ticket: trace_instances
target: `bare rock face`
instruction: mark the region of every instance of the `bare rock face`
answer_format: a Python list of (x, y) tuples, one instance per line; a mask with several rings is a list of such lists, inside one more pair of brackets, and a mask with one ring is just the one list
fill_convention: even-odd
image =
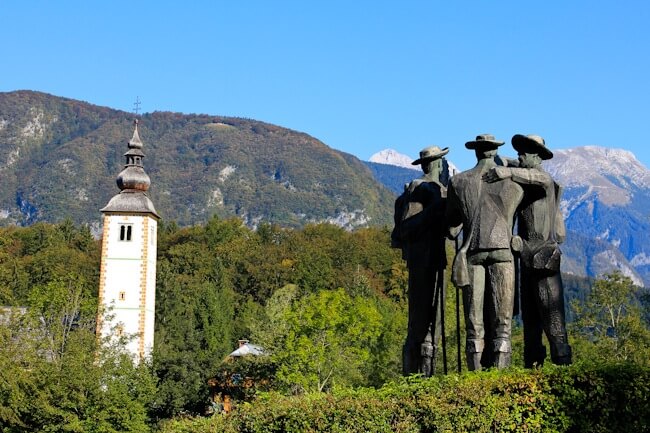
[(573, 263), (572, 273), (579, 273), (582, 269), (588, 276), (598, 276), (613, 270), (619, 270), (640, 285), (650, 285), (650, 220), (647, 216), (650, 212), (650, 172), (630, 151), (594, 146), (585, 146), (571, 149), (554, 151), (554, 158), (544, 163), (545, 167), (564, 188), (562, 207), (568, 230), (581, 236), (567, 236), (567, 250), (564, 254), (570, 257), (566, 264)]
[(567, 188), (586, 187), (583, 197), (595, 194), (602, 203), (611, 206), (624, 206), (630, 202), (635, 191), (639, 189), (650, 189), (650, 170), (641, 164), (631, 152), (620, 149), (613, 149), (595, 146), (585, 146), (572, 149), (555, 151), (554, 158), (544, 163), (545, 168), (553, 175), (556, 180)]

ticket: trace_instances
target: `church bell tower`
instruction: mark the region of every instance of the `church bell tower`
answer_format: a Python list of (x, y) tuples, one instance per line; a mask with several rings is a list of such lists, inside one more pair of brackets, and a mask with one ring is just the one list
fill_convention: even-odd
[(120, 190), (101, 211), (103, 215), (103, 229), (99, 294), (99, 310), (97, 322), (97, 334), (103, 338), (115, 339), (127, 337), (127, 349), (132, 355), (135, 361), (139, 362), (150, 357), (154, 342), (154, 326), (156, 270), (157, 231), (158, 214), (147, 194), (150, 184), (150, 179), (144, 169), (142, 162), (144, 155), (142, 151), (143, 144), (139, 136), (137, 119), (134, 123), (134, 131), (125, 154), (126, 165), (117, 178), (117, 185)]

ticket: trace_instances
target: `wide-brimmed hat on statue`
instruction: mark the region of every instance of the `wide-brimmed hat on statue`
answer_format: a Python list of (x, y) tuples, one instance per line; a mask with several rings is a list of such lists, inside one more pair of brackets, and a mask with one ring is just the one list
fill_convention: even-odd
[(437, 146), (431, 146), (427, 147), (420, 151), (419, 155), (419, 159), (412, 162), (412, 165), (419, 165), (426, 161), (434, 160), (440, 158), (445, 155), (449, 152), (448, 146), (442, 149)]
[(470, 141), (465, 143), (465, 147), (469, 149), (495, 149), (505, 143), (502, 141), (497, 141), (493, 135), (489, 134), (482, 134), (478, 135), (474, 141)]
[(544, 139), (537, 135), (527, 135), (517, 134), (513, 136), (511, 141), (514, 149), (519, 153), (527, 153), (536, 154), (540, 156), (542, 160), (547, 160), (553, 158), (553, 153), (546, 147)]

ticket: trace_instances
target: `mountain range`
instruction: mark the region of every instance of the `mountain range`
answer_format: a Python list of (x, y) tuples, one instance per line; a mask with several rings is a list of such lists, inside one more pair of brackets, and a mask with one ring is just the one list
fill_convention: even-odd
[[(554, 158), (545, 162), (544, 167), (563, 187), (561, 206), (567, 229), (567, 239), (563, 247), (562, 272), (583, 276), (597, 277), (616, 269), (631, 278), (638, 285), (650, 285), (650, 172), (630, 151), (593, 146), (584, 146), (565, 150), (554, 150)], [(395, 192), (400, 192), (410, 173), (412, 178), (419, 176), (417, 171), (404, 168), (403, 162), (412, 159), (396, 151), (388, 149), (371, 156), (371, 161), (381, 160), (383, 164), (367, 163), (380, 181), (385, 182)]]

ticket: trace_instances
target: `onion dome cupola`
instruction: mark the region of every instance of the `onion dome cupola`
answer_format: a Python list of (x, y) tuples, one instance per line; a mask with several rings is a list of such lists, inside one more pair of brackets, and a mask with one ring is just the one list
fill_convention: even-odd
[(136, 119), (135, 127), (132, 139), (128, 143), (128, 150), (124, 155), (126, 158), (126, 164), (124, 170), (117, 176), (117, 184), (120, 190), (133, 190), (146, 192), (150, 185), (150, 179), (144, 170), (142, 160), (144, 157), (142, 150), (143, 145), (138, 132), (138, 122)]
[(152, 214), (158, 218), (159, 217), (152, 203), (147, 194), (150, 184), (150, 179), (144, 169), (142, 161), (145, 155), (142, 151), (143, 144), (140, 138), (138, 130), (138, 121), (135, 119), (133, 136), (128, 143), (128, 151), (124, 154), (126, 161), (124, 168), (119, 174), (116, 180), (117, 186), (121, 191), (109, 201), (108, 205), (101, 210), (101, 212), (114, 212), (147, 213)]

